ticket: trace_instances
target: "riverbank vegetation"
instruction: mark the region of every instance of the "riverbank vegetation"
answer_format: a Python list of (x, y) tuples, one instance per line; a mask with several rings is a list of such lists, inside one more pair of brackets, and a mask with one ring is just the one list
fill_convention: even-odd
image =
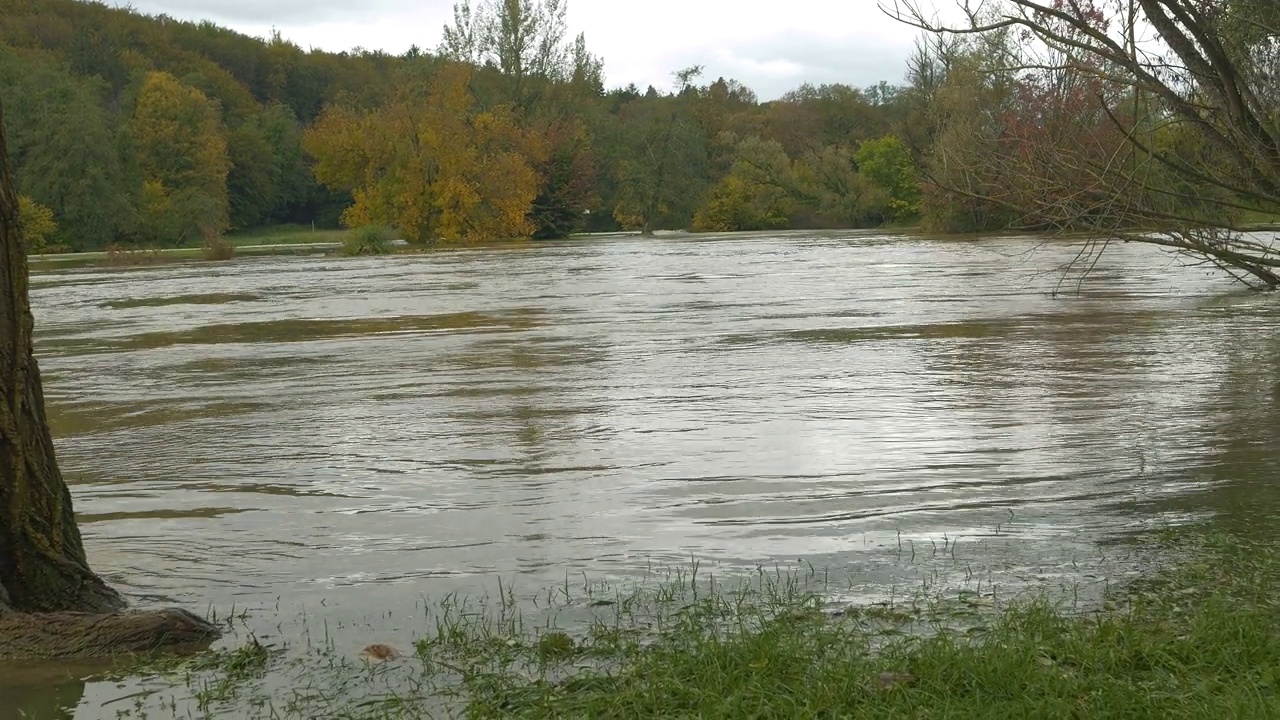
[[(897, 85), (801, 87), (775, 102), (761, 102), (751, 90), (734, 80), (702, 78), (696, 67), (677, 74), (672, 87), (605, 87), (604, 63), (568, 32), (566, 5), (559, 0), (463, 3), (439, 47), (396, 55), (360, 49), (342, 53), (306, 51), (277, 35), (262, 41), (219, 27), (71, 0), (0, 0), (0, 97), (6, 98), (14, 165), (23, 207), (51, 211), (54, 225), (32, 223), (32, 246), (45, 251), (201, 245), (203, 226), (230, 235), (280, 223), (331, 228), (386, 224), (411, 243), (561, 237), (570, 232), (695, 228), (715, 230), (876, 225), (914, 213), (914, 189), (897, 198), (893, 179), (911, 175), (911, 154), (876, 151), (893, 145), (893, 127), (910, 112), (909, 91)], [(880, 143), (863, 154), (898, 166), (860, 174), (857, 154), (869, 140)], [(520, 37), (505, 37), (502, 28), (520, 28)]]
[(1280, 210), (1280, 6), (1270, 0), (1137, 0), (1133, 2), (1008, 0), (982, 4), (961, 0), (965, 23), (940, 24), (930, 7), (913, 0), (885, 0), (884, 10), (927, 33), (913, 62), (913, 73), (932, 82), (926, 133), (933, 137), (921, 171), (948, 209), (933, 207), (932, 217), (947, 226), (970, 224), (977, 230), (993, 225), (1086, 232), (1096, 238), (1082, 249), (1078, 264), (1087, 271), (1110, 241), (1136, 241), (1166, 247), (1255, 286), (1280, 286), (1280, 257), (1271, 238), (1241, 232), (1250, 219)]
[(833, 605), (833, 589), (812, 567), (786, 572), (772, 567), (733, 581), (693, 571), (666, 573), (626, 586), (578, 581), (541, 593), (535, 606), (509, 589), (493, 598), (450, 598), (425, 610), (416, 642), (399, 649), (381, 645), (359, 654), (335, 647), (328, 638), (305, 638), (306, 652), (252, 639), (162, 674), (187, 690), (166, 696), (170, 708), (189, 702), (203, 717), (252, 706), (260, 717), (744, 717), (1271, 717), (1280, 709), (1280, 647), (1272, 641), (1280, 607), (1272, 591), (1280, 579), (1280, 552), (1268, 545), (1242, 547), (1238, 539), (1194, 530), (1168, 531), (1133, 547), (1155, 570), (1090, 602), (1068, 593), (1005, 597), (988, 585), (944, 590), (925, 586), (873, 605)]
[(43, 253), (30, 255), (28, 260), (31, 267), (38, 270), (87, 266), (122, 267), (148, 265), (204, 259), (211, 260), (250, 257), (290, 255), (311, 255), (338, 252), (349, 255), (382, 254), (407, 249), (394, 245), (395, 233), (384, 227), (378, 227), (377, 242), (369, 249), (362, 234), (369, 232), (370, 228), (318, 228), (294, 224), (285, 224), (217, 236), (209, 240), (209, 246), (164, 247), (112, 244), (102, 250), (71, 253)]
[[(671, 87), (606, 87), (605, 65), (581, 35), (571, 38), (563, 0), (461, 3), (438, 48), (395, 55), (359, 49), (339, 54), (304, 50), (277, 35), (261, 41), (219, 27), (70, 0), (0, 0), (0, 96), (7, 98), (14, 162), (32, 246), (47, 250), (200, 245), (203, 227), (220, 233), (280, 224), (386, 225), (414, 244), (564, 235), (574, 231), (687, 229), (718, 231), (921, 223), (932, 231), (1084, 229), (1104, 231), (1205, 223), (1236, 228), (1257, 214), (1276, 214), (1275, 118), (1262, 110), (1275, 106), (1275, 31), (1264, 4), (1242, 0), (1180, 32), (1218, 38), (1221, 53), (1126, 62), (1122, 16), (1100, 6), (1058, 11), (1052, 20), (1009, 23), (1010, 13), (1033, 12), (1036, 2), (990, 6), (974, 25), (992, 32), (923, 37), (899, 84), (804, 86), (766, 103), (735, 79), (705, 79), (697, 66), (674, 73)], [(1205, 63), (1231, 74), (1195, 82), (1155, 77), (1151, 63), (1169, 63), (1169, 72), (1186, 74)], [(1224, 118), (1202, 112), (1195, 98), (1233, 109)], [(1162, 29), (1157, 47), (1177, 42)], [(1235, 154), (1215, 152), (1229, 139)]]

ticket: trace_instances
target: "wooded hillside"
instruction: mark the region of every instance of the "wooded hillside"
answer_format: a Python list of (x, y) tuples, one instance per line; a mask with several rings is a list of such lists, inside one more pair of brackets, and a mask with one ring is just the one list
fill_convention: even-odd
[[(0, 0), (0, 96), (6, 100), (14, 164), (28, 219), (52, 212), (34, 239), (74, 249), (100, 248), (111, 243), (174, 245), (193, 242), (204, 225), (224, 231), (288, 222), (378, 222), (395, 226), (417, 241), (460, 240), (495, 235), (558, 236), (575, 229), (666, 228), (738, 229), (873, 225), (914, 213), (915, 191), (902, 185), (910, 155), (889, 135), (907, 112), (903, 89), (885, 84), (866, 90), (846, 86), (802, 87), (776, 102), (762, 103), (739, 82), (687, 73), (666, 88), (605, 88), (603, 63), (589, 52), (583, 38), (568, 38), (563, 1), (485, 3), (460, 16), (439, 48), (393, 56), (376, 51), (308, 52), (278, 36), (262, 41), (207, 23), (182, 22), (74, 0)], [(493, 12), (523, 13), (527, 47), (485, 36)], [(859, 174), (858, 151), (876, 170)]]
[[(1161, 223), (1161, 212), (1183, 222), (1229, 226), (1253, 210), (1270, 211), (1268, 196), (1248, 196), (1220, 178), (1177, 171), (1177, 163), (1199, 163), (1208, 149), (1164, 98), (1123, 81), (1126, 70), (1075, 59), (1061, 68), (1027, 59), (1034, 38), (1009, 31), (922, 39), (899, 84), (803, 86), (769, 103), (735, 80), (703, 78), (700, 68), (673, 69), (670, 87), (609, 87), (604, 62), (591, 52), (586, 38), (570, 36), (565, 0), (482, 0), (460, 3), (438, 47), (392, 56), (378, 51), (306, 52), (280, 36), (257, 40), (208, 23), (181, 22), (74, 0), (0, 0), (0, 97), (4, 97), (25, 228), (33, 248), (93, 249), (113, 244), (165, 246), (191, 244), (203, 235), (284, 223), (390, 227), (413, 243), (457, 242), (512, 237), (550, 238), (581, 230), (654, 229), (731, 230), (869, 226), (916, 221), (940, 231), (1083, 228), (1109, 232), (1135, 218), (1140, 225)], [(1268, 93), (1279, 46), (1270, 25), (1236, 23), (1226, 14), (1209, 30), (1239, 40), (1243, 78)], [(1153, 212), (1114, 216), (1140, 186)], [(1095, 14), (1113, 35), (1123, 18)], [(998, 13), (1037, 3), (1017, 0), (989, 11)], [(1261, 0), (1234, 0), (1239, 16)], [(1080, 10), (1081, 29), (1095, 16)]]

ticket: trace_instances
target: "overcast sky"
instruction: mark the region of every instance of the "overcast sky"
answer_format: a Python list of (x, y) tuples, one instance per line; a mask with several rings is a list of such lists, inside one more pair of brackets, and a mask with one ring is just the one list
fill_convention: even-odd
[[(666, 89), (672, 84), (671, 71), (694, 64), (704, 64), (708, 78), (736, 78), (756, 91), (763, 101), (775, 98), (802, 83), (844, 83), (861, 87), (883, 80), (900, 83), (916, 32), (882, 15), (874, 0), (568, 0), (568, 22), (572, 34), (585, 31), (590, 50), (605, 59), (606, 85), (613, 88), (633, 81), (642, 88), (650, 84)], [(149, 14), (164, 13), (183, 20), (207, 19), (250, 35), (266, 38), (273, 26), (285, 37), (305, 48), (341, 51), (361, 47), (399, 54), (415, 44), (426, 51), (437, 48), (443, 25), (451, 19), (453, 0), (136, 0), (107, 0)]]

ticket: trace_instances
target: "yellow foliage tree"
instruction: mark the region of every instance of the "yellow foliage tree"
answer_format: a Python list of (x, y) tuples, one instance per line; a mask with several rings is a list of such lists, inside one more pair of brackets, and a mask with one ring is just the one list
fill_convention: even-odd
[(371, 112), (329, 106), (304, 137), (304, 147), (315, 159), (313, 171), (318, 180), (333, 189), (351, 189), (355, 203), (343, 213), (343, 222), (349, 227), (388, 225), (396, 227), (410, 243), (469, 242), (529, 235), (533, 229), (528, 217), (540, 180), (531, 165), (547, 151), (538, 138), (520, 128), (507, 107), (476, 112), (469, 89), (470, 71), (459, 65), (440, 70), (425, 84), (404, 84), (389, 103)]
[(29, 197), (18, 195), (19, 224), (22, 229), (26, 242), (27, 252), (32, 253), (42, 252), (46, 247), (48, 242), (57, 229), (53, 211), (49, 208), (36, 202)]
[(227, 178), (231, 165), (219, 108), (200, 91), (163, 72), (148, 73), (140, 91), (128, 126), (144, 182), (140, 204), (148, 231), (158, 240), (178, 242), (197, 235), (200, 227), (210, 227), (220, 231), (227, 227), (228, 207)]
[(625, 230), (634, 231), (641, 230), (644, 226), (644, 217), (631, 206), (620, 203), (614, 209), (613, 214), (614, 220)]

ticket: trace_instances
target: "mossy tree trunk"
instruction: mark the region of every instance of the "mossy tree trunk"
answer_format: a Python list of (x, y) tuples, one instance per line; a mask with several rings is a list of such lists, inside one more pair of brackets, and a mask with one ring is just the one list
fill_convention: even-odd
[(125, 606), (122, 597), (89, 569), (73, 509), (70, 492), (57, 465), (52, 439), (45, 416), (40, 375), (33, 353), (33, 322), (28, 293), (28, 270), (24, 243), (18, 223), (18, 203), (5, 140), (3, 110), (0, 105), (0, 612), (111, 612)]

